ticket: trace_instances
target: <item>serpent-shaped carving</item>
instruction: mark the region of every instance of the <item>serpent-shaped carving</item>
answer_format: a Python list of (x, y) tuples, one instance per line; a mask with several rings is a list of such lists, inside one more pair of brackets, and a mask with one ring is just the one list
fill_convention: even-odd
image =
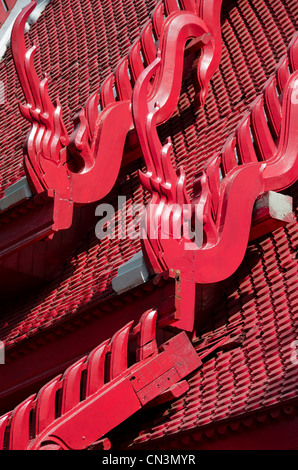
[[(265, 85), (263, 91), (227, 141), (220, 155), (215, 155), (195, 181), (195, 198), (191, 201), (186, 191), (186, 176), (182, 169), (175, 171), (171, 162), (171, 140), (162, 146), (156, 127), (169, 119), (176, 108), (181, 86), (185, 47), (189, 40), (196, 40), (195, 46), (202, 52), (197, 65), (200, 103), (204, 103), (210, 78), (219, 64), (221, 49), (220, 22), (221, 0), (180, 0), (184, 10), (180, 12), (176, 0), (165, 0), (158, 4), (140, 39), (132, 47), (128, 57), (123, 59), (112, 76), (108, 77), (100, 92), (91, 96), (84, 109), (77, 114), (73, 134), (68, 136), (63, 122), (61, 103), (52, 104), (47, 93), (48, 77), (40, 81), (33, 66), (36, 44), (27, 52), (23, 36), (24, 24), (37, 2), (33, 1), (23, 11), (16, 22), (12, 36), (14, 59), (27, 103), (21, 110), (24, 117), (33, 124), (26, 143), (25, 162), (28, 177), (36, 192), (48, 191), (60, 200), (80, 204), (99, 200), (111, 190), (118, 175), (128, 131), (135, 129), (147, 168), (140, 176), (142, 184), (153, 195), (142, 222), (141, 230), (143, 251), (152, 274), (168, 271), (180, 279), (179, 304), (180, 319), (174, 323), (176, 327), (191, 331), (194, 325), (195, 284), (213, 283), (229, 277), (240, 265), (248, 243), (253, 208), (257, 197), (267, 191), (280, 191), (292, 185), (298, 179), (298, 33), (294, 36), (286, 55), (277, 66), (276, 73)], [(84, 449), (110, 430), (103, 423), (100, 430), (87, 421), (95, 410), (99, 417), (98, 403), (106, 412), (109, 399), (114, 406), (116, 387), (127, 392), (131, 401), (127, 416), (141, 407), (140, 402), (148, 403), (142, 394), (142, 387), (131, 383), (139, 373), (139, 381), (148, 373), (148, 383), (143, 382), (143, 388), (157, 379), (154, 367), (161, 373), (175, 368), (175, 351), (179, 351), (179, 366), (183, 368), (191, 355), (189, 367), (172, 378), (173, 385), (198, 367), (200, 362), (185, 335), (173, 337), (172, 352), (168, 343), (161, 352), (157, 348), (155, 330), (157, 315), (156, 311), (147, 311), (134, 330), (131, 322), (108, 340), (42, 388), (38, 394), (30, 397), (13, 411), (0, 418), (0, 447), (12, 449), (69, 448)], [(128, 367), (127, 348), (130, 335), (138, 339), (135, 365)], [(203, 238), (198, 240), (192, 230), (196, 223), (203, 228)], [(83, 424), (87, 434), (83, 436), (76, 431)], [(152, 30), (160, 42), (157, 50), (152, 35)], [(117, 140), (112, 132), (117, 125)], [(129, 64), (132, 77), (127, 76)], [(119, 410), (117, 418), (124, 419)], [(168, 16), (163, 17), (163, 6)], [(76, 433), (71, 431), (74, 422)], [(154, 390), (151, 399), (157, 396)], [(140, 50), (147, 63), (141, 58)]]

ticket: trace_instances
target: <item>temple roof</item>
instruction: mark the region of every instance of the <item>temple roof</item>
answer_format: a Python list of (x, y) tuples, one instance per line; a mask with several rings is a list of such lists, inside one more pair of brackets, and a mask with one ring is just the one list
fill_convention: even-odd
[[(210, 425), (290, 403), (297, 398), (297, 365), (291, 362), (292, 344), (297, 338), (298, 289), (297, 258), (298, 235), (297, 214), (298, 189), (297, 183), (286, 192), (293, 197), (296, 221), (270, 235), (250, 244), (242, 265), (232, 277), (215, 287), (214, 300), (199, 329), (195, 344), (198, 351), (215, 338), (231, 334), (241, 340), (228, 350), (220, 352), (203, 365), (189, 380), (190, 389), (184, 396), (157, 411), (153, 418), (148, 417), (136, 427), (124, 445), (142, 446), (154, 439), (167, 438), (173, 434), (206, 428)], [(193, 103), (195, 93), (190, 74), (185, 76), (177, 109), (173, 117), (159, 129), (162, 139), (172, 138), (174, 164), (185, 168), (188, 180), (188, 190), (191, 195), (193, 180), (209, 157), (219, 152), (256, 97), (260, 94), (266, 81), (273, 73), (298, 27), (298, 5), (296, 0), (254, 0), (224, 1), (222, 20), (223, 50), (221, 63), (211, 82), (209, 94), (204, 108), (196, 109)], [(10, 295), (2, 302), (0, 318), (0, 339), (5, 342), (9, 359), (12, 363), (29, 340), (37, 342), (49, 332), (56, 338), (61, 324), (61, 337), (80, 326), (80, 316), (84, 325), (110, 314), (107, 302), (117, 309), (117, 296), (112, 288), (112, 280), (117, 274), (118, 268), (141, 249), (139, 239), (109, 240), (100, 241), (95, 237), (95, 204), (88, 208), (79, 208), (76, 213), (74, 227), (45, 242), (41, 241), (18, 254), (33, 259), (27, 271), (34, 274), (41, 281), (18, 296)], [(72, 131), (74, 114), (100, 86), (139, 36), (157, 2), (153, 0), (117, 0), (108, 3), (95, 1), (61, 0), (49, 3), (37, 22), (32, 25), (26, 36), (27, 43), (37, 41), (39, 48), (35, 61), (38, 74), (50, 73), (50, 98), (59, 97), (68, 131)], [(22, 146), (29, 127), (19, 112), (18, 105), (24, 100), (9, 48), (0, 64), (0, 77), (7, 89), (6, 103), (0, 106), (1, 197), (10, 186), (25, 176)], [(137, 162), (132, 162), (120, 176), (116, 189), (107, 198), (116, 208), (118, 194), (127, 198), (126, 214), (133, 203), (147, 202), (149, 197), (139, 181), (137, 170), (143, 166), (141, 156)], [(13, 208), (7, 219), (15, 218), (30, 206), (30, 201)], [(8, 269), (15, 261), (15, 254), (1, 261), (3, 268)], [(138, 291), (133, 298), (120, 298), (120, 306), (143, 295)], [(122, 212), (116, 211), (116, 220), (121, 222)], [(47, 243), (47, 254), (43, 252), (42, 243)], [(163, 289), (158, 285), (151, 289)]]

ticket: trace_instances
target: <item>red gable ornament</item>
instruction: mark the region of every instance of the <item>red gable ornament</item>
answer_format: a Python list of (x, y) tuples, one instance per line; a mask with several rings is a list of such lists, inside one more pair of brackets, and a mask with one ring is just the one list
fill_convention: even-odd
[[(209, 81), (220, 64), (222, 46), (220, 17), (222, 0), (182, 0), (182, 11), (175, 0), (164, 0), (159, 2), (150, 21), (145, 25), (140, 39), (132, 46), (128, 56), (121, 61), (114, 73), (105, 80), (100, 91), (93, 94), (76, 116), (73, 133), (69, 136), (63, 122), (61, 106), (58, 99), (54, 107), (48, 95), (48, 76), (40, 80), (34, 68), (34, 58), (37, 48), (36, 44), (27, 52), (23, 33), (26, 20), (37, 4), (34, 0), (19, 15), (12, 33), (12, 50), (16, 68), (27, 103), (20, 106), (23, 116), (32, 124), (25, 146), (25, 167), (32, 189), (39, 194), (45, 192), (55, 200), (56, 221), (54, 230), (66, 229), (71, 225), (73, 206), (99, 201), (111, 191), (118, 177), (128, 135), (135, 132), (148, 172), (140, 174), (141, 184), (153, 195), (141, 225), (142, 249), (152, 275), (167, 271), (177, 280), (175, 327), (192, 332), (194, 321), (195, 286), (224, 280), (233, 274), (242, 262), (249, 239), (253, 209), (257, 198), (269, 191), (280, 191), (292, 185), (298, 178), (298, 151), (297, 146), (298, 124), (298, 35), (294, 37), (286, 55), (277, 68), (276, 73), (265, 85), (262, 93), (238, 126), (220, 154), (213, 157), (195, 181), (195, 199), (191, 201), (186, 191), (186, 176), (181, 168), (176, 172), (171, 163), (171, 140), (163, 147), (158, 136), (157, 127), (171, 118), (176, 108), (180, 96), (185, 50), (201, 52), (195, 64), (198, 101), (202, 107), (207, 96)], [(202, 239), (198, 240), (195, 235), (197, 226), (202, 227)], [(153, 41), (155, 36), (158, 40), (158, 49)], [(181, 236), (175, 237), (177, 229)]]

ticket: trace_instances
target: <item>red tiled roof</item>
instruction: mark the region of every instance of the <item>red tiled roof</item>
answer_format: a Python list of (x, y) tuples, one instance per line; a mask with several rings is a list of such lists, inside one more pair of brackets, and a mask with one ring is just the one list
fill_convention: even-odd
[[(191, 193), (193, 179), (208, 157), (221, 149), (226, 139), (262, 88), (265, 81), (273, 73), (277, 63), (284, 53), (298, 24), (298, 7), (295, 1), (271, 0), (265, 4), (260, 0), (254, 2), (241, 1), (226, 2), (223, 12), (223, 53), (221, 65), (211, 84), (209, 96), (205, 108), (197, 111), (193, 107), (194, 92), (190, 77), (186, 77), (176, 113), (160, 130), (163, 137), (172, 136), (175, 162), (178, 166), (183, 165), (187, 172), (188, 188)], [(115, 66), (120, 57), (127, 52), (130, 42), (136, 38), (155, 2), (138, 2), (138, 9), (131, 1), (114, 2), (114, 17), (111, 7), (102, 10), (96, 2), (63, 1), (50, 3), (42, 16), (31, 29), (29, 35), (31, 40), (37, 39), (41, 48), (41, 55), (37, 58), (38, 72), (50, 71), (52, 79), (51, 89), (53, 97), (59, 92), (68, 126), (77, 106), (84, 103), (89, 95)], [(111, 240), (97, 241), (93, 228), (81, 241), (80, 246), (59, 270), (55, 279), (39, 291), (36, 296), (29, 295), (10, 303), (1, 309), (0, 338), (9, 345), (61, 319), (78, 312), (81, 306), (92, 300), (99, 301), (111, 293), (111, 278), (116, 275), (118, 266), (140, 249), (139, 240)], [(20, 145), (25, 135), (26, 127), (17, 110), (18, 100), (23, 101), (14, 70), (10, 50), (0, 65), (0, 78), (8, 84), (8, 103), (3, 112), (1, 137), (7, 140), (2, 148), (1, 169), (4, 188), (24, 174)], [(128, 197), (128, 204), (146, 201), (147, 197), (139, 183), (137, 172), (132, 169), (119, 187), (119, 193)], [(287, 228), (284, 249), (287, 256), (291, 256), (292, 237), (297, 229), (295, 224), (291, 231)], [(77, 30), (72, 32), (67, 26), (71, 15), (76, 17)], [(275, 258), (267, 276), (280, 269)], [(259, 282), (264, 283), (267, 279), (261, 277)]]
[[(120, 59), (126, 55), (130, 46), (139, 35), (150, 14), (156, 4), (156, 0), (139, 0), (136, 5), (128, 0), (116, 1), (102, 4), (96, 0), (85, 1), (75, 0), (63, 0), (50, 2), (36, 24), (31, 27), (27, 37), (31, 42), (36, 40), (40, 47), (40, 52), (36, 58), (36, 68), (40, 76), (45, 72), (49, 73), (51, 78), (50, 93), (53, 98), (59, 96), (63, 106), (63, 114), (68, 130), (72, 125), (72, 120), (77, 109), (85, 104), (91, 93), (95, 91), (116, 66)], [(0, 197), (6, 188), (24, 176), (24, 169), (22, 161), (22, 143), (28, 129), (28, 125), (21, 116), (17, 104), (24, 101), (14, 66), (10, 49), (0, 64), (0, 79), (3, 83), (7, 92), (5, 105), (0, 105), (1, 190)]]

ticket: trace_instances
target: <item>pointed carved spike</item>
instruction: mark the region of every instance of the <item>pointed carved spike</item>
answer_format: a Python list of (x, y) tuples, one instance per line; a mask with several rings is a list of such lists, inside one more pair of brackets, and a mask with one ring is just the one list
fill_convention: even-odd
[(85, 110), (81, 109), (77, 114), (74, 120), (75, 124), (75, 127), (73, 132), (69, 138), (68, 150), (70, 154), (74, 159), (76, 161), (77, 165), (80, 170), (91, 168), (94, 164), (95, 156), (91, 149), (89, 145), (89, 139), (90, 135), (88, 123), (87, 118), (86, 120)]
[(40, 115), (39, 110), (35, 109), (37, 108), (33, 108), (31, 109), (30, 110), (30, 120), (31, 122), (35, 121), (36, 123), (40, 124)]
[(194, 180), (193, 187), (193, 191), (194, 199), (196, 199), (200, 197), (202, 193), (203, 187), (202, 187), (204, 178), (206, 181), (206, 174), (204, 170), (197, 174)]
[(38, 176), (37, 175), (36, 166), (33, 166), (32, 162), (28, 159), (27, 155), (25, 155), (24, 160), (25, 169), (27, 176), (28, 174), (29, 185), (31, 182), (31, 188), (32, 192), (36, 191), (38, 193), (43, 193), (46, 188), (45, 184), (39, 180)]
[(166, 199), (167, 200), (169, 205), (174, 204), (175, 204), (176, 196), (176, 192), (172, 185), (161, 183), (159, 186), (161, 193)]
[(169, 15), (174, 12), (180, 11), (180, 9), (176, 0), (164, 0), (166, 11), (167, 15)]
[(177, 170), (177, 175), (176, 196), (176, 205), (178, 205), (182, 210), (182, 208), (184, 204), (188, 204), (190, 202), (186, 191), (186, 175), (184, 170), (183, 167), (182, 167)]
[(221, 156), (222, 164), (225, 176), (227, 174), (241, 162), (237, 162), (236, 157), (235, 151), (236, 147), (236, 137), (234, 136), (230, 136), (226, 142), (222, 150)]
[(28, 105), (24, 105), (20, 103), (19, 106), (20, 111), (22, 115), (26, 120), (31, 121), (31, 115), (30, 110), (31, 112), (31, 107), (27, 104)]
[(46, 131), (43, 137), (41, 144), (42, 154), (46, 156), (51, 156), (51, 150), (50, 146), (54, 131), (54, 123), (53, 119), (54, 117), (55, 109), (51, 101), (49, 96), (48, 91), (49, 78), (47, 74), (45, 74), (44, 78), (40, 84), (40, 93), (42, 105), (42, 112), (40, 116), (40, 121), (45, 125)]
[(74, 155), (83, 151), (86, 143), (89, 139), (89, 131), (88, 122), (85, 114), (85, 110), (81, 108), (77, 113), (74, 118), (74, 129), (69, 139), (69, 151)]
[(133, 320), (113, 336), (110, 346), (111, 350), (109, 369), (109, 380), (113, 380), (115, 378), (127, 369), (128, 365), (127, 357), (128, 353), (128, 342), (130, 331), (133, 324)]
[[(159, 145), (161, 149), (161, 143), (158, 138), (156, 128), (155, 130), (154, 139), (149, 132), (154, 129), (153, 124), (158, 112), (158, 106), (149, 110), (147, 96), (149, 84), (152, 77), (161, 64), (161, 59), (157, 58), (154, 62), (147, 67), (134, 88), (132, 102), (134, 122), (139, 141), (148, 172), (152, 173), (152, 177), (156, 177), (156, 165), (157, 157), (153, 158), (150, 146), (155, 150), (155, 145)], [(159, 141), (156, 144), (156, 139)]]
[(57, 391), (61, 385), (60, 381), (62, 376), (60, 375), (44, 386), (39, 392), (36, 398), (35, 413), (36, 431), (36, 435), (40, 434), (49, 425), (55, 420), (56, 406), (55, 400)]
[(55, 110), (55, 108), (50, 98), (48, 90), (49, 82), (49, 78), (48, 74), (44, 74), (44, 77), (40, 84), (40, 97), (41, 95), (43, 113), (47, 116), (50, 121), (51, 123), (52, 121), (52, 117)]
[(56, 108), (56, 109), (53, 116), (53, 121), (54, 127), (49, 140), (48, 152), (43, 154), (45, 157), (50, 159), (54, 162), (58, 164), (60, 160), (61, 143), (60, 140), (62, 134), (61, 131), (61, 119), (60, 112), (58, 108)]
[(140, 331), (138, 337), (137, 362), (141, 361), (151, 356), (157, 352), (156, 332), (157, 312), (156, 310), (150, 310), (144, 313), (140, 321)]
[(167, 209), (166, 201), (164, 197), (161, 198), (159, 194), (155, 192), (149, 205), (146, 212), (148, 236), (150, 240), (151, 245), (155, 252), (161, 266), (163, 266), (163, 270), (164, 272), (167, 268), (162, 258), (163, 251), (160, 240), (161, 238), (161, 229), (163, 226), (164, 219), (162, 219), (164, 213)]
[(276, 73), (278, 89), (279, 89), (280, 93), (282, 93), (289, 79), (290, 74), (289, 73), (289, 62), (288, 57), (284, 57), (281, 61), (277, 68), (277, 73)]
[(129, 54), (129, 64), (132, 75), (133, 82), (135, 83), (143, 71), (145, 67), (145, 65), (142, 60), (141, 55), (141, 43), (139, 39), (131, 46), (131, 48)]
[(155, 33), (157, 38), (160, 38), (161, 33), (164, 20), (164, 9), (163, 2), (160, 2), (154, 10), (153, 13), (153, 25)]
[(43, 144), (44, 139), (46, 135), (46, 128), (42, 123), (40, 114), (35, 113), (37, 114), (36, 115), (35, 117), (33, 112), (30, 113), (35, 121), (38, 121), (38, 129), (36, 133), (34, 142), (35, 150), (35, 154), (37, 158), (38, 163), (40, 160), (38, 157), (42, 154)]
[(156, 46), (154, 41), (153, 38), (152, 23), (148, 22), (145, 26), (141, 35), (141, 42), (142, 48), (147, 64), (152, 63), (156, 56)]
[[(172, 223), (173, 215), (173, 204), (167, 202), (160, 205), (161, 209), (158, 221), (158, 228), (157, 235), (155, 243), (156, 249), (159, 256), (162, 260), (162, 255), (163, 251), (161, 242), (160, 240), (168, 237), (168, 236), (172, 237), (173, 227), (173, 221)], [(165, 200), (165, 198), (162, 199)]]
[(206, 168), (206, 174), (208, 182), (208, 186), (212, 197), (211, 199), (214, 218), (216, 218), (218, 207), (219, 202), (220, 184), (219, 170), (220, 168), (220, 157), (214, 157), (209, 163)]
[(33, 395), (26, 400), (17, 407), (15, 409), (12, 413), (10, 431), (9, 450), (27, 450), (30, 440), (30, 429), (29, 425), (30, 421), (30, 413), (32, 408), (32, 404), (35, 398), (35, 395)]
[(164, 272), (167, 268), (164, 262), (160, 256), (160, 247), (157, 240), (158, 236), (158, 218), (156, 215), (157, 209), (160, 203), (160, 197), (155, 193), (153, 193), (151, 201), (147, 207), (145, 212), (144, 217), (141, 221), (140, 225), (141, 235), (141, 242), (144, 248), (143, 252), (147, 260), (148, 266), (151, 266), (152, 270), (152, 273), (159, 273)]
[(129, 59), (125, 58), (120, 61), (120, 62), (117, 67), (115, 73), (115, 78), (117, 89), (119, 94), (119, 98), (122, 100), (131, 100), (132, 92), (132, 85), (128, 74), (129, 66), (128, 60)]
[[(163, 182), (164, 178), (162, 168), (161, 153), (162, 155), (162, 147), (157, 131), (157, 120), (159, 109), (158, 104), (153, 111), (149, 113), (146, 119), (146, 137), (148, 144), (151, 157), (149, 161), (144, 157), (148, 165), (147, 169), (153, 173), (154, 179)], [(153, 171), (150, 167), (152, 161), (154, 170)]]
[(101, 102), (104, 108), (108, 106), (108, 105), (116, 102), (116, 100), (114, 94), (114, 77), (115, 76), (111, 75), (104, 81), (101, 87), (100, 94), (101, 98)]
[(62, 378), (62, 388), (63, 392), (62, 397), (62, 406), (61, 411), (62, 415), (69, 411), (80, 402), (81, 392), (81, 383), (82, 373), (84, 366), (87, 357), (84, 357), (67, 369)]
[(138, 171), (138, 174), (142, 185), (148, 192), (152, 193), (153, 189), (151, 183), (152, 175), (148, 173), (143, 173), (142, 171)]
[(157, 178), (151, 178), (151, 182), (152, 190), (159, 195), (160, 198), (161, 196), (161, 178), (159, 177), (155, 177)]
[(184, 192), (185, 176), (180, 168), (177, 173), (178, 173), (178, 177), (176, 193), (176, 203), (170, 206), (171, 210), (170, 225), (170, 237), (176, 239), (181, 239), (183, 224), (184, 220), (183, 219), (183, 204), (185, 203), (184, 198)]
[(180, 0), (180, 2), (182, 6), (185, 11), (189, 11), (195, 13), (196, 11), (196, 4), (194, 0)]
[(297, 180), (298, 164), (297, 142), (296, 142), (298, 131), (297, 111), (298, 107), (297, 93), (298, 87), (298, 70), (292, 74), (292, 75), (284, 91), (282, 105), (282, 115), (283, 117), (278, 145), (276, 152), (268, 162), (262, 174), (264, 181), (264, 191), (280, 191), (290, 186)]
[[(59, 99), (60, 98), (57, 98), (55, 103), (56, 109), (55, 107), (54, 119), (57, 114), (59, 121), (58, 128), (59, 132), (60, 142), (61, 143), (63, 147), (67, 146), (69, 142), (69, 137), (63, 119), (63, 111), (61, 103)], [(55, 124), (55, 119), (54, 122)]]
[(61, 138), (63, 142), (68, 142), (68, 138), (65, 130), (64, 125), (62, 118), (62, 109), (60, 104), (57, 99), (57, 106), (54, 112), (53, 117), (53, 121), (54, 127), (52, 135), (50, 141), (50, 154), (48, 155), (45, 154), (45, 157), (49, 157), (58, 164), (60, 161), (60, 152), (62, 149)]
[(107, 349), (109, 342), (109, 340), (102, 344), (97, 348), (88, 356), (87, 363), (87, 372), (86, 395), (87, 397), (93, 394), (99, 390), (103, 386), (105, 382), (105, 365), (106, 361)]

